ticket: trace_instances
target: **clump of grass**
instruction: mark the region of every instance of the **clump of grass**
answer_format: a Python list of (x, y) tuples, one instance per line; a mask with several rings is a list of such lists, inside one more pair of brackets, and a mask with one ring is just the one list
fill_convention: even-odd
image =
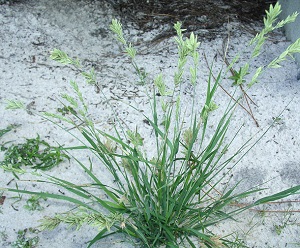
[(27, 139), (25, 143), (14, 145), (16, 144), (11, 145), (7, 148), (2, 148), (2, 150), (5, 150), (4, 160), (0, 162), (0, 166), (7, 171), (11, 171), (14, 173), (17, 171), (21, 172), (23, 167), (29, 167), (33, 169), (44, 170), (48, 170), (52, 168), (57, 165), (65, 159), (69, 159), (69, 156), (62, 152), (62, 148), (49, 145), (50, 144), (43, 140), (42, 141), (39, 136), (35, 137), (37, 138)]
[(17, 240), (12, 243), (12, 247), (15, 248), (36, 248), (39, 242), (39, 238), (38, 236), (30, 237), (33, 234), (37, 233), (37, 230), (30, 228), (28, 229), (20, 230), (18, 231)]
[(64, 106), (63, 108), (59, 108), (56, 110), (64, 116), (68, 114), (72, 114), (70, 113), (76, 114), (76, 112), (72, 107), (68, 106)]
[(30, 211), (40, 211), (44, 209), (45, 208), (41, 205), (40, 200), (44, 200), (45, 202), (46, 198), (43, 198), (39, 196), (33, 196), (31, 197), (27, 200), (26, 201), (26, 205), (25, 203), (24, 208)]
[[(219, 111), (214, 96), (224, 77), (222, 70), (213, 80), (212, 67), (207, 80), (207, 92), (202, 107), (195, 102), (195, 94), (190, 106), (192, 115), (188, 118), (182, 109), (181, 96), (181, 86), (188, 59), (192, 64), (189, 69), (192, 88), (196, 91), (199, 54), (198, 49), (200, 44), (197, 40), (197, 36), (192, 33), (189, 38), (184, 38), (180, 22), (173, 25), (177, 33), (176, 44), (178, 48), (178, 66), (174, 76), (173, 88), (168, 88), (161, 73), (154, 80), (154, 89), (151, 93), (145, 90), (151, 101), (152, 115), (143, 117), (153, 130), (155, 144), (152, 148), (155, 155), (148, 158), (147, 151), (143, 150), (144, 138), (138, 128), (129, 131), (119, 120), (115, 126), (114, 133), (108, 133), (98, 129), (89, 116), (88, 108), (77, 82), (70, 81), (76, 97), (65, 94), (61, 96), (65, 101), (64, 108), (71, 109), (71, 116), (57, 113), (45, 113), (43, 117), (53, 122), (58, 119), (73, 127), (78, 133), (63, 128), (83, 144), (76, 147), (64, 147), (67, 149), (88, 151), (99, 159), (114, 179), (114, 186), (109, 186), (95, 175), (94, 171), (98, 169), (99, 163), (86, 163), (74, 158), (91, 180), (91, 184), (80, 185), (55, 177), (46, 177), (46, 182), (58, 185), (70, 193), (70, 195), (63, 195), (9, 188), (13, 192), (23, 193), (71, 202), (79, 208), (66, 214), (57, 214), (52, 217), (45, 217), (41, 222), (40, 229), (53, 229), (61, 223), (66, 223), (79, 229), (86, 223), (98, 228), (99, 232), (89, 244), (88, 248), (104, 237), (118, 233), (123, 233), (138, 241), (142, 247), (182, 247), (187, 244), (194, 247), (229, 247), (242, 245), (240, 240), (232, 241), (214, 234), (209, 228), (227, 219), (235, 219), (236, 215), (252, 207), (299, 193), (300, 185), (257, 200), (250, 204), (234, 208), (231, 203), (238, 202), (263, 189), (255, 188), (237, 193), (238, 183), (231, 187), (222, 185), (223, 175), (229, 172), (226, 168), (236, 166), (253, 146), (248, 147), (248, 141), (237, 150), (228, 152), (240, 131), (238, 129), (227, 144), (225, 140), (236, 107), (242, 96), (236, 97), (237, 101), (230, 101), (214, 127), (209, 126), (212, 111)], [(276, 24), (275, 22), (280, 12), (280, 4), (270, 7), (264, 20), (265, 28), (250, 43), (253, 48), (253, 54), (249, 61), (237, 71), (232, 79), (237, 86), (247, 83), (245, 77), (251, 69), (251, 60), (260, 54), (261, 48), (269, 32), (295, 19), (295, 14)], [(116, 35), (117, 40), (121, 42), (132, 63), (140, 83), (146, 84), (147, 73), (142, 72), (135, 59), (137, 51), (123, 36), (122, 26), (118, 20), (112, 20), (111, 29)], [(269, 64), (257, 69), (246, 86), (248, 90), (257, 82), (262, 72), (269, 68), (277, 68), (287, 56), (300, 51), (300, 39)], [(56, 48), (51, 54), (51, 58), (61, 63), (73, 65), (81, 71), (81, 67), (78, 59), (74, 60)], [(91, 73), (81, 73), (89, 83), (98, 84)], [(17, 101), (10, 101), (10, 109), (25, 106)], [(236, 56), (225, 72), (229, 71), (240, 57)], [(96, 189), (105, 193), (108, 198), (102, 199)], [(200, 242), (195, 244), (194, 237)], [(159, 112), (164, 113), (160, 118)], [(209, 137), (208, 142), (204, 137)]]
[(6, 241), (8, 239), (8, 235), (5, 231), (1, 231), (0, 233), (0, 237), (1, 241)]

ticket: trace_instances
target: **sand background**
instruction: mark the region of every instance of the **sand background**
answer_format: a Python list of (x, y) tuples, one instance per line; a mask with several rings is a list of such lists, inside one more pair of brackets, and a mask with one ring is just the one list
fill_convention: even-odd
[[(118, 14), (109, 3), (101, 1), (72, 1), (68, 0), (36, 1), (28, 1), (0, 5), (0, 130), (11, 124), (21, 124), (16, 130), (3, 136), (1, 142), (12, 141), (20, 144), (26, 138), (34, 138), (38, 134), (53, 145), (57, 143), (68, 145), (76, 144), (75, 140), (58, 128), (36, 116), (20, 111), (5, 111), (5, 99), (21, 100), (33, 111), (54, 111), (60, 107), (59, 95), (66, 92), (72, 94), (69, 80), (77, 80), (90, 107), (90, 113), (97, 125), (107, 131), (111, 130), (115, 119), (114, 109), (119, 117), (133, 130), (136, 126), (145, 137), (151, 137), (151, 130), (143, 120), (143, 116), (130, 109), (127, 102), (149, 114), (148, 100), (144, 93), (144, 87), (136, 84), (137, 79), (134, 75), (128, 59), (122, 54), (109, 29), (109, 24)], [(300, 149), (300, 111), (299, 80), (297, 80), (297, 66), (294, 61), (287, 61), (281, 69), (268, 71), (262, 76), (260, 82), (248, 93), (256, 104), (251, 106), (259, 128), (245, 111), (239, 109), (233, 119), (232, 130), (241, 125), (245, 125), (233, 148), (244, 142), (252, 135), (268, 127), (276, 116), (282, 111), (281, 121), (272, 128), (232, 172), (232, 182), (242, 180), (241, 189), (246, 189), (263, 183), (268, 189), (260, 196), (270, 194), (300, 184)], [(234, 233), (250, 247), (298, 247), (300, 243), (299, 213), (267, 213), (263, 216), (256, 211), (249, 211), (242, 215), (239, 222), (229, 221), (215, 227), (215, 231), (221, 235)], [(197, 31), (201, 43), (200, 80), (197, 90), (197, 98), (200, 104), (203, 99), (208, 69), (204, 58), (204, 54), (210, 64), (213, 60), (215, 72), (226, 65), (218, 54), (222, 51), (222, 46), (230, 33), (228, 57), (232, 58), (237, 52), (243, 50), (246, 44), (261, 27), (262, 22), (253, 22), (246, 26), (238, 21), (222, 24), (212, 34), (203, 28)], [(146, 87), (151, 89), (152, 79), (162, 71), (168, 83), (172, 84), (172, 77), (177, 65), (177, 52), (173, 37), (166, 37), (158, 42), (150, 41), (164, 30), (164, 26), (145, 32), (128, 23), (123, 25), (125, 36), (138, 45), (139, 54), (137, 60), (150, 75)], [(10, 247), (16, 239), (17, 231), (38, 226), (37, 221), (46, 215), (50, 216), (57, 212), (63, 212), (72, 208), (69, 204), (48, 200), (42, 203), (44, 210), (31, 212), (23, 208), (27, 196), (23, 196), (23, 201), (11, 205), (15, 200), (12, 193), (4, 192), (5, 200), (1, 207), (0, 220), (0, 247)], [(38, 247), (69, 248), (86, 247), (86, 243), (96, 235), (97, 231), (89, 227), (84, 227), (78, 232), (61, 225), (53, 231), (42, 232), (37, 234), (40, 239)], [(94, 67), (101, 90), (107, 99), (92, 86), (86, 85), (78, 72), (69, 66), (63, 66), (49, 59), (50, 52), (55, 48), (61, 49), (74, 58), (78, 57), (86, 68)], [(283, 51), (290, 43), (280, 30), (268, 39), (261, 55), (255, 62), (256, 66), (266, 64)], [(72, 159), (53, 169), (48, 173), (76, 182), (89, 181)], [(119, 236), (100, 241), (95, 247), (133, 247), (132, 243), (126, 241), (125, 237)], [(16, 181), (12, 174), (0, 170), (0, 187), (15, 186)], [(300, 210), (300, 203), (291, 203), (265, 206), (266, 210)], [(25, 182), (18, 182), (19, 187), (55, 192), (59, 191), (48, 186)], [(183, 106), (189, 106), (192, 92), (190, 86), (187, 82), (182, 85), (186, 96), (182, 98)], [(223, 106), (230, 100), (223, 91), (219, 90), (216, 99), (218, 105)], [(109, 184), (111, 178), (100, 164), (98, 176)], [(74, 154), (83, 161), (87, 161), (87, 154)], [(280, 234), (276, 234), (276, 225), (285, 225)], [(231, 83), (224, 80), (224, 85), (228, 90), (232, 90)], [(145, 150), (151, 151), (151, 141), (145, 144)], [(251, 51), (244, 50), (245, 59), (241, 63), (245, 62)], [(293, 196), (288, 200), (300, 200), (299, 196)], [(216, 111), (212, 119), (219, 117)]]

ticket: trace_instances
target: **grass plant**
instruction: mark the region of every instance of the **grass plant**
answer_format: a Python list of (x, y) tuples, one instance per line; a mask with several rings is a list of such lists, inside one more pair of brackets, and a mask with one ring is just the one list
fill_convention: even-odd
[[(70, 81), (76, 97), (63, 93), (64, 105), (62, 109), (73, 110), (67, 115), (60, 113), (44, 113), (43, 117), (57, 125), (81, 142), (79, 146), (60, 148), (66, 150), (79, 150), (88, 151), (96, 157), (112, 176), (114, 181), (113, 187), (100, 180), (95, 173), (100, 163), (86, 163), (74, 157), (72, 157), (90, 178), (92, 183), (81, 185), (52, 176), (42, 175), (37, 181), (41, 183), (50, 183), (65, 189), (69, 194), (63, 195), (10, 188), (9, 191), (66, 201), (74, 204), (77, 208), (67, 213), (59, 213), (41, 220), (40, 229), (53, 229), (63, 222), (80, 229), (85, 223), (98, 228), (99, 232), (89, 243), (88, 248), (105, 237), (118, 233), (123, 233), (138, 241), (141, 247), (243, 247), (243, 243), (238, 239), (231, 241), (226, 238), (215, 235), (209, 228), (227, 219), (235, 219), (239, 213), (259, 205), (299, 193), (300, 185), (290, 188), (239, 207), (229, 206), (233, 203), (238, 202), (264, 189), (254, 188), (241, 192), (237, 191), (239, 183), (229, 187), (222, 184), (223, 174), (228, 172), (226, 168), (236, 166), (247, 153), (258, 142), (241, 144), (239, 149), (229, 152), (240, 129), (233, 135), (228, 135), (232, 117), (242, 97), (236, 90), (236, 101), (230, 100), (225, 110), (219, 110), (214, 98), (216, 92), (229, 71), (239, 59), (240, 54), (234, 58), (226, 70), (219, 72), (217, 76), (213, 75), (212, 66), (206, 83), (207, 87), (206, 97), (201, 107), (195, 100), (196, 93), (191, 102), (191, 115), (187, 118), (181, 102), (182, 84), (188, 62), (192, 64), (188, 69), (191, 84), (195, 93), (198, 80), (199, 42), (193, 33), (186, 39), (183, 34), (184, 30), (179, 22), (174, 25), (177, 35), (175, 41), (178, 48), (178, 66), (174, 76), (173, 88), (168, 88), (162, 73), (155, 78), (153, 91), (145, 91), (149, 98), (152, 112), (150, 116), (144, 115), (144, 119), (149, 123), (153, 131), (155, 144), (152, 149), (156, 155), (150, 157), (143, 148), (144, 138), (138, 128), (130, 130), (117, 119), (113, 134), (99, 129), (90, 117), (88, 107), (77, 82)], [(247, 81), (245, 77), (253, 67), (251, 61), (259, 55), (269, 32), (295, 20), (297, 14), (290, 15), (286, 20), (277, 22), (281, 6), (277, 3), (268, 10), (264, 19), (265, 28), (251, 40), (248, 45), (253, 47), (252, 55), (248, 62), (239, 69), (231, 79), (236, 86), (243, 85), (246, 92), (259, 81), (259, 77), (265, 70), (278, 67), (289, 56), (300, 51), (300, 38), (269, 64), (256, 69), (251, 79)], [(137, 50), (124, 38), (122, 26), (118, 20), (113, 20), (110, 28), (115, 34), (117, 40), (121, 42), (125, 53), (129, 56), (140, 83), (146, 84), (147, 73), (141, 70), (136, 61)], [(56, 48), (51, 54), (51, 58), (61, 63), (70, 65), (82, 71), (79, 59), (75, 60)], [(82, 76), (90, 83), (96, 84), (94, 71), (82, 72)], [(218, 123), (211, 128), (210, 121), (211, 111), (220, 111)], [(7, 109), (24, 108), (25, 105), (17, 101), (8, 101)], [(104, 192), (107, 198), (101, 198), (99, 192)], [(62, 120), (66, 125), (61, 125)]]
[[(7, 171), (12, 171), (17, 178), (17, 174), (20, 173), (25, 172), (22, 167), (31, 167), (32, 169), (47, 170), (52, 168), (57, 165), (65, 159), (69, 159), (68, 155), (65, 154), (60, 147), (54, 147), (48, 144), (45, 140), (41, 140), (39, 136), (35, 137), (37, 138), (27, 139), (25, 143), (14, 145), (16, 144), (11, 145), (8, 147), (2, 146), (1, 149), (5, 151), (4, 160), (0, 162), (0, 167)], [(12, 129), (5, 129), (9, 131)]]
[[(34, 210), (40, 211), (44, 209), (45, 208), (41, 205), (40, 200), (42, 200), (41, 197), (37, 196), (33, 196), (31, 197), (26, 201), (26, 205), (24, 205), (24, 208), (30, 211), (36, 211)], [(43, 198), (44, 201), (47, 201), (45, 200), (47, 199)]]
[(4, 231), (0, 231), (0, 238), (2, 242), (6, 241), (8, 238), (8, 236), (6, 232)]
[(17, 240), (15, 241), (11, 244), (13, 248), (36, 248), (39, 242), (39, 238), (38, 236), (30, 237), (34, 235), (33, 234), (37, 233), (37, 230), (30, 228), (29, 229), (19, 230), (17, 234)]

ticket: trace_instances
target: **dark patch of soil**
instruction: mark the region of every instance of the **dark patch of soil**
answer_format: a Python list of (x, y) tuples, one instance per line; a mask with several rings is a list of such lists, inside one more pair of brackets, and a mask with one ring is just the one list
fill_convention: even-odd
[(169, 25), (181, 21), (188, 32), (201, 29), (205, 29), (209, 30), (219, 28), (225, 23), (233, 21), (239, 21), (246, 24), (257, 21), (262, 21), (263, 16), (271, 3), (277, 2), (276, 1), (254, 0), (172, 0), (107, 0), (119, 14), (123, 22), (130, 22), (139, 28), (145, 31), (156, 29), (162, 25)]

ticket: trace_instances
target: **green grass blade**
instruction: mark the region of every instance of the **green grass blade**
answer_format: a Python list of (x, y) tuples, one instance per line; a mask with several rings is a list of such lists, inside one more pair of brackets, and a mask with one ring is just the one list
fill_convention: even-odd
[[(90, 242), (89, 240), (89, 243), (87, 247), (88, 248), (89, 248), (93, 245), (98, 241), (103, 238), (104, 238), (103, 235), (108, 231), (106, 227), (105, 229), (101, 230)], [(111, 234), (113, 234), (112, 232)]]
[(118, 190), (112, 189), (114, 190), (109, 190), (105, 185), (101, 183), (99, 179), (85, 166), (82, 162), (75, 158), (74, 158), (84, 170), (94, 181), (96, 184), (97, 185), (111, 198), (114, 202), (118, 202), (119, 201), (118, 196), (112, 191), (117, 191)]
[(37, 195), (43, 198), (49, 198), (56, 199), (69, 202), (74, 204), (78, 206), (81, 206), (88, 209), (92, 211), (97, 211), (95, 210), (87, 204), (82, 201), (79, 200), (72, 197), (50, 193), (38, 192), (23, 190), (8, 188), (7, 189), (8, 191), (18, 193), (24, 194)]
[(293, 187), (275, 194), (259, 199), (260, 200), (255, 201), (253, 205), (258, 205), (263, 204), (274, 201), (290, 196), (296, 194), (300, 194), (300, 185)]

